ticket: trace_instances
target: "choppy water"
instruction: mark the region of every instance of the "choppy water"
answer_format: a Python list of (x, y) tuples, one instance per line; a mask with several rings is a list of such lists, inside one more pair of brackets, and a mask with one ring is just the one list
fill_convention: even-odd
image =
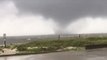
[(44, 54), (30, 55), (22, 56), (18, 56), (4, 57), (0, 57), (0, 60), (107, 60), (107, 48), (105, 49), (104, 47), (103, 49), (99, 49), (86, 51), (82, 52), (64, 52), (52, 53)]

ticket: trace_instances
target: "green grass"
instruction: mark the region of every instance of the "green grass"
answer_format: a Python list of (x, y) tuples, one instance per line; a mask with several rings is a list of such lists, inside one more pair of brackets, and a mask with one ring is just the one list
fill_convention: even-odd
[[(84, 47), (87, 45), (96, 45), (100, 44), (98, 45), (103, 44), (107, 44), (107, 37), (102, 37), (104, 38), (100, 37), (91, 37), (89, 38), (73, 38), (69, 39), (65, 40), (67, 39), (62, 40), (64, 39), (60, 40), (44, 40), (40, 41), (42, 40), (38, 41), (35, 41), (24, 44), (18, 45), (16, 46), (19, 52), (20, 51), (24, 51), (38, 53), (48, 52), (52, 52), (56, 51), (60, 49), (62, 49), (62, 52), (64, 48), (72, 46), (73, 47), (77, 47), (77, 49), (71, 49), (74, 50), (84, 50)], [(27, 48), (30, 47), (37, 47), (39, 48), (29, 49)], [(46, 47), (48, 48), (43, 48)]]

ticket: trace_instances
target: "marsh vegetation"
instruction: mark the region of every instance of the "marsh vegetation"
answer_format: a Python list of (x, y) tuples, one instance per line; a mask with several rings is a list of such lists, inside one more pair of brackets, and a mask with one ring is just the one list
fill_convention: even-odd
[(56, 40), (52, 39), (54, 40), (44, 40), (40, 41), (42, 40), (38, 41), (34, 41), (27, 43), (19, 45), (14, 46), (18, 49), (16, 50), (22, 53), (46, 53), (51, 52), (66, 51), (73, 51), (71, 50), (76, 51), (85, 50), (87, 46), (90, 47), (90, 46), (94, 48), (95, 45), (99, 45), (97, 46), (102, 45), (105, 47), (107, 46), (107, 37), (91, 37), (87, 38), (74, 38), (68, 39)]

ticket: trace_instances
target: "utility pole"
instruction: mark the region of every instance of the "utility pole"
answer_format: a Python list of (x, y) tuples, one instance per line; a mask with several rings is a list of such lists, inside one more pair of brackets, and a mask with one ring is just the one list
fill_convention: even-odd
[(4, 32), (3, 37), (3, 42), (5, 49), (6, 47), (6, 34)]

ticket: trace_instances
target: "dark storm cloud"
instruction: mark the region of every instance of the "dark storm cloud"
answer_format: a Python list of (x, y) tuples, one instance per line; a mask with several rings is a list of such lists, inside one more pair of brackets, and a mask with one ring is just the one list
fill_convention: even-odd
[(0, 0), (0, 3), (6, 1), (8, 0)]
[(16, 5), (19, 9), (20, 13), (30, 13), (30, 12), (38, 15), (38, 14), (42, 15), (47, 18), (52, 18), (59, 22), (59, 23), (63, 25), (63, 24), (65, 25), (69, 23), (71, 21), (73, 21), (78, 18), (88, 16), (96, 17), (97, 16), (107, 16), (107, 0), (14, 0)]

